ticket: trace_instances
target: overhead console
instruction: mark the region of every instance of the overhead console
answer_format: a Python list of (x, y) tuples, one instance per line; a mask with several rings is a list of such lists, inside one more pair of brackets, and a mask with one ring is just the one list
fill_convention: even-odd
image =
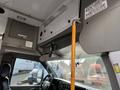
[(105, 52), (114, 51), (119, 51), (120, 49), (120, 17), (120, 0), (82, 0), (82, 9), (83, 24), (84, 24), (82, 32), (81, 30), (80, 39), (80, 43), (83, 49), (88, 53), (92, 54)]
[[(78, 19), (80, 14), (79, 15), (80, 11), (79, 13), (80, 7), (80, 1), (82, 0), (67, 0), (59, 6), (58, 7), (53, 14), (48, 17), (48, 18), (43, 24), (40, 29), (38, 39), (38, 45), (39, 51), (45, 53), (49, 52), (49, 48), (52, 47), (53, 47), (53, 50), (58, 50), (62, 48), (70, 45), (71, 43), (71, 30), (72, 22), (74, 19)], [(76, 31), (78, 32), (77, 35), (77, 42), (79, 39), (79, 32), (81, 31)], [(81, 24), (80, 26), (79, 24), (77, 28), (80, 28), (81, 28)], [(81, 29), (77, 29), (79, 30)]]
[(38, 35), (39, 27), (37, 27), (23, 23), (9, 18), (7, 24), (3, 39), (2, 48), (4, 52), (12, 52), (24, 54), (35, 55), (39, 55), (37, 51), (36, 52), (36, 47), (37, 39)]

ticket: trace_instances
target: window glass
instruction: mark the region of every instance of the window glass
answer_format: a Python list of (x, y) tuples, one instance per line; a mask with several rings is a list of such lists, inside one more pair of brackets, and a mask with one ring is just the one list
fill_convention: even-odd
[[(95, 88), (97, 90), (97, 89), (104, 90), (112, 90), (111, 87), (107, 72), (104, 64), (101, 58), (102, 57), (96, 56), (89, 56), (91, 57), (86, 57), (78, 59), (76, 59), (76, 83), (79, 84), (84, 85), (88, 87)], [(57, 75), (58, 78), (63, 78), (61, 79), (69, 80), (70, 82), (71, 74), (71, 61), (69, 60), (56, 60), (52, 61), (48, 61), (48, 65), (49, 63), (50, 65)]]
[(39, 62), (33, 61), (22, 59), (17, 58), (15, 63), (12, 75), (11, 84), (11, 86), (18, 85), (31, 85), (39, 83), (41, 79), (42, 74), (44, 71), (44, 78), (48, 73), (41, 63)]

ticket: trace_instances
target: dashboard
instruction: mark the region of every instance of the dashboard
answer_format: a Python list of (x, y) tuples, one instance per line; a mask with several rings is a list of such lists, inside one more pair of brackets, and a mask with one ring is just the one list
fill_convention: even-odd
[[(54, 89), (52, 90), (70, 90), (70, 83), (69, 83), (66, 81), (59, 79), (54, 79), (52, 85), (53, 87), (54, 85)], [(76, 90), (87, 90), (87, 89), (80, 87), (76, 86), (75, 89)]]
[[(51, 85), (53, 87), (52, 90), (70, 90), (70, 81), (62, 79), (56, 78), (54, 79), (53, 80), (53, 81)], [(87, 86), (76, 82), (75, 85), (75, 90), (99, 90), (99, 89)], [(51, 89), (50, 88), (50, 90), (51, 90)]]

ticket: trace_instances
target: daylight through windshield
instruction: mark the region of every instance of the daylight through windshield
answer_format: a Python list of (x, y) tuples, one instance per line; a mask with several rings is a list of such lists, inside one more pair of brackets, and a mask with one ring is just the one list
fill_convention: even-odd
[[(104, 90), (112, 90), (111, 87), (110, 82), (108, 77), (108, 73), (107, 72), (104, 64), (101, 57), (97, 56), (89, 56), (91, 57), (86, 57), (78, 59), (76, 59), (76, 83), (77, 83), (91, 87), (93, 87), (97, 89)], [(71, 61), (69, 60), (63, 60), (65, 59), (61, 60), (48, 61), (48, 63), (52, 68), (55, 72), (58, 78), (68, 80), (70, 81), (71, 75), (71, 71), (70, 69), (71, 65)]]

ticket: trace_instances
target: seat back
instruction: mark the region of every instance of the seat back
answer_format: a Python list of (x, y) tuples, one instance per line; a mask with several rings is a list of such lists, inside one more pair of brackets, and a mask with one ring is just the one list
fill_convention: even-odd
[(0, 90), (10, 90), (9, 83), (9, 78), (11, 70), (11, 68), (10, 64), (4, 64), (0, 66)]

